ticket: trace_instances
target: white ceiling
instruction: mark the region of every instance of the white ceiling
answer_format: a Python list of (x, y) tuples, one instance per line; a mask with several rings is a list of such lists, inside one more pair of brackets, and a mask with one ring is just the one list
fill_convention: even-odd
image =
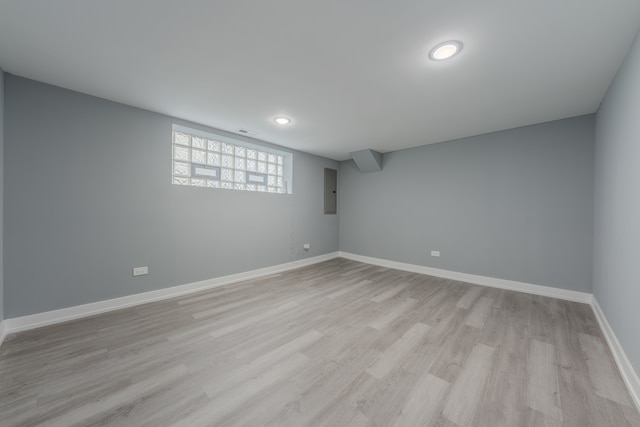
[[(0, 0), (0, 67), (10, 73), (230, 131), (246, 128), (259, 132), (259, 139), (339, 160), (350, 158), (348, 152), (369, 148), (384, 152), (595, 112), (640, 26), (640, 0), (301, 0), (90, 0)], [(465, 43), (462, 53), (450, 61), (434, 62), (427, 58), (431, 46), (453, 38)], [(278, 115), (290, 116), (294, 122), (285, 128), (272, 121)]]

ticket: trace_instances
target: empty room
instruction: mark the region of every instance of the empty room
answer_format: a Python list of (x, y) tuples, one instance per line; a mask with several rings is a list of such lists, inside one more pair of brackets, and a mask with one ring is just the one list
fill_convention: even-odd
[(0, 426), (7, 426), (492, 426), (640, 427), (640, 220), (640, 2), (628, 0), (506, 1), (333, 1), (1, 0), (0, 15)]

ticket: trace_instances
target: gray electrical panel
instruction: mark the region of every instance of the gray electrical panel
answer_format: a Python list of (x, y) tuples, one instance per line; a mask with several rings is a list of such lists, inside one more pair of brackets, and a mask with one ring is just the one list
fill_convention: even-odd
[(324, 168), (324, 214), (337, 214), (337, 170), (328, 168)]

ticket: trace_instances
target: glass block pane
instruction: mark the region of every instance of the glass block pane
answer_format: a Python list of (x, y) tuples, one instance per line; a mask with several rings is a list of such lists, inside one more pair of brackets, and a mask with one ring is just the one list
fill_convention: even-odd
[(277, 175), (279, 176), (283, 176), (283, 166), (278, 166), (277, 169)]
[(245, 157), (246, 155), (246, 149), (245, 147), (237, 146), (235, 148), (235, 154), (236, 156)]
[(208, 140), (208, 150), (211, 151), (220, 151), (220, 142), (211, 140)]
[(227, 155), (222, 155), (222, 165), (223, 167), (232, 168), (233, 166), (233, 160), (234, 160), (233, 156)]
[(263, 152), (258, 152), (258, 160), (264, 162), (267, 160), (267, 153)]
[(222, 143), (222, 153), (232, 155), (234, 152), (234, 146), (230, 144), (224, 143)]
[(257, 159), (257, 151), (253, 149), (247, 149), (247, 158), (250, 159)]
[(189, 185), (189, 178), (175, 177), (173, 179), (173, 183), (179, 185)]
[(237, 190), (245, 190), (245, 184), (241, 183), (235, 183), (234, 185), (234, 189)]
[(220, 166), (220, 159), (221, 155), (217, 153), (213, 153), (209, 152), (208, 154), (207, 152), (207, 164), (213, 166)]
[(189, 149), (185, 147), (177, 145), (174, 145), (174, 160), (190, 161), (189, 160)]
[(269, 153), (268, 156), (268, 162), (271, 163), (277, 163), (277, 156)]
[(206, 147), (206, 140), (203, 138), (195, 136), (193, 136), (192, 139), (192, 147), (197, 148), (205, 149)]
[(268, 176), (268, 179), (267, 184), (270, 186), (276, 186), (276, 177), (274, 176)]
[(257, 162), (254, 160), (247, 160), (246, 166), (246, 170), (252, 172), (256, 172), (257, 170)]
[(246, 190), (249, 191), (256, 191), (256, 185), (254, 184), (246, 184)]
[(283, 156), (277, 156), (278, 164), (279, 165), (283, 165)]
[(267, 187), (264, 185), (258, 185), (257, 187), (257, 191), (260, 192), (265, 192), (267, 191)]
[(235, 160), (235, 169), (245, 170), (246, 166), (246, 162), (245, 158), (241, 157), (236, 157)]
[(277, 166), (273, 164), (269, 163), (268, 166), (268, 174), (274, 175), (276, 174), (276, 170)]
[(213, 188), (219, 188), (220, 186), (220, 181), (214, 180), (207, 180), (207, 186)]
[(277, 188), (278, 187), (283, 187), (283, 179), (282, 177), (278, 177), (276, 181)]
[(194, 186), (202, 187), (206, 186), (206, 179), (196, 178), (192, 178), (191, 181), (191, 185)]
[(202, 164), (206, 164), (206, 152), (201, 150), (192, 149), (192, 163)]
[(233, 179), (233, 170), (231, 169), (224, 169), (224, 167), (221, 171), (221, 179), (224, 181), (232, 181)]
[(268, 192), (271, 193), (276, 193), (277, 191), (278, 190), (274, 187), (269, 186), (268, 188)]
[(226, 189), (232, 189), (232, 185), (234, 185), (230, 182), (222, 182), (221, 184), (221, 188)]
[(262, 162), (258, 162), (258, 172), (262, 173), (266, 173), (267, 170), (266, 163)]
[(177, 144), (188, 145), (186, 146), (190, 145), (190, 139), (189, 135), (183, 134), (184, 133), (175, 132), (174, 141)]
[(209, 179), (219, 179), (219, 168), (213, 167), (207, 167), (194, 164), (192, 168), (192, 173), (194, 177), (201, 177), (199, 178), (205, 177)]
[(258, 184), (265, 184), (267, 183), (266, 176), (262, 174), (258, 174), (253, 172), (247, 172), (247, 182)]
[(190, 168), (188, 163), (185, 163), (174, 161), (174, 172), (173, 174), (177, 176), (190, 176)]
[(234, 176), (234, 181), (237, 183), (245, 183), (246, 181), (246, 172), (236, 170)]

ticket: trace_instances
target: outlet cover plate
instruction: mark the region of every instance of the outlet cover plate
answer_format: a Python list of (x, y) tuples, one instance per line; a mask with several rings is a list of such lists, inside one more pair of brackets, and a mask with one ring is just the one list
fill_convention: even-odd
[(143, 266), (141, 267), (137, 267), (133, 268), (133, 276), (136, 276), (147, 275), (149, 270), (148, 271), (148, 266)]

